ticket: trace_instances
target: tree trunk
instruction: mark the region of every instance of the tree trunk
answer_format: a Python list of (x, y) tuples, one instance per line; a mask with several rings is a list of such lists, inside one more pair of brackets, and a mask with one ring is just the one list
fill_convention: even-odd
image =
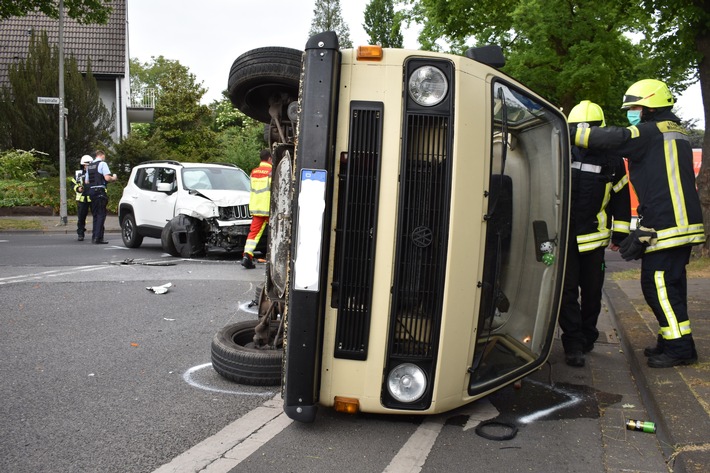
[(710, 115), (710, 34), (706, 33), (700, 33), (696, 38), (696, 47), (702, 58), (698, 63), (699, 79), (704, 111), (705, 129), (702, 152), (702, 164), (701, 169), (696, 181), (697, 186), (703, 213), (703, 218), (705, 226), (706, 242), (703, 247), (702, 256), (710, 256), (710, 209), (710, 133), (707, 132)]

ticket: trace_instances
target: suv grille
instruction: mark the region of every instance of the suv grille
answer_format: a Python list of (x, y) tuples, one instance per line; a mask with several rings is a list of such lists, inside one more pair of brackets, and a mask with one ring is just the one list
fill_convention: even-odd
[(248, 219), (252, 217), (250, 213), (248, 204), (243, 204), (243, 205), (224, 207), (219, 207), (219, 220), (239, 220)]

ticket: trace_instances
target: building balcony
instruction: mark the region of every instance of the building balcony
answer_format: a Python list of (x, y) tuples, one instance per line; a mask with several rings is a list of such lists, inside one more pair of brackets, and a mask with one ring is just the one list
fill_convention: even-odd
[(152, 123), (154, 120), (154, 114), (156, 93), (155, 89), (150, 88), (131, 94), (127, 108), (127, 116), (129, 124), (132, 123)]

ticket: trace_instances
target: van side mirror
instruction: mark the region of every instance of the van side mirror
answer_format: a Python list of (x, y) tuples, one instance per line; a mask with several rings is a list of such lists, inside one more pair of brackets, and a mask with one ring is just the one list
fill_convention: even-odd
[(499, 45), (488, 45), (484, 46), (469, 48), (465, 53), (465, 57), (498, 69), (504, 67), (506, 61), (502, 49)]

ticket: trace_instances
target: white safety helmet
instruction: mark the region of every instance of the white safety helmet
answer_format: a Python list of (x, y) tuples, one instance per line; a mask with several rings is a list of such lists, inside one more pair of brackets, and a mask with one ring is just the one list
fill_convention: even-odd
[(89, 164), (93, 161), (93, 158), (92, 157), (88, 155), (83, 155), (80, 161), (81, 166), (82, 165)]

